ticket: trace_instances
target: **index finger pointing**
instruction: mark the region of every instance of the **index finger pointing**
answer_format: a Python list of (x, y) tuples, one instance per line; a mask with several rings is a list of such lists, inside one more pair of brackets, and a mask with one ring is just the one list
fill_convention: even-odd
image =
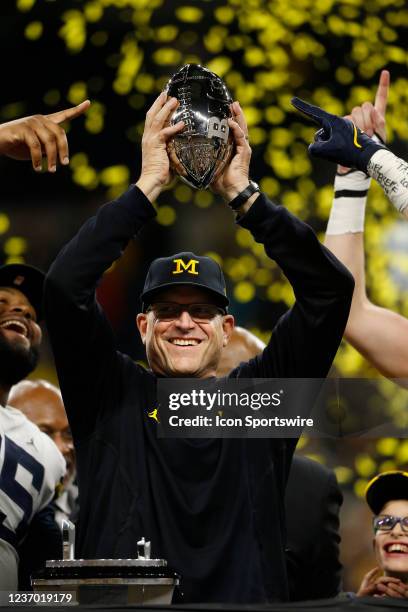
[(388, 70), (383, 70), (380, 76), (378, 88), (376, 93), (374, 107), (379, 111), (382, 116), (385, 116), (386, 109), (387, 105), (389, 88), (390, 82), (390, 74)]
[(54, 123), (58, 124), (66, 120), (71, 120), (77, 117), (85, 112), (89, 107), (91, 103), (90, 100), (85, 100), (76, 106), (60, 111), (45, 116)]
[(313, 121), (319, 125), (323, 126), (332, 119), (337, 117), (316, 106), (315, 106), (297, 97), (293, 97), (291, 100), (291, 104), (298, 110), (306, 115)]

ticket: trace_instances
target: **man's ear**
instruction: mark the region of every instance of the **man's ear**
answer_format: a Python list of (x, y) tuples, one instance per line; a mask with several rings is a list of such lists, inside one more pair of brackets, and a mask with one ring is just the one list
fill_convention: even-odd
[(235, 325), (235, 321), (233, 315), (228, 314), (223, 316), (223, 346), (226, 346), (228, 343), (232, 333)]
[(147, 343), (146, 342), (146, 338), (148, 321), (148, 315), (145, 313), (139, 313), (136, 318), (136, 321), (137, 325), (143, 344)]

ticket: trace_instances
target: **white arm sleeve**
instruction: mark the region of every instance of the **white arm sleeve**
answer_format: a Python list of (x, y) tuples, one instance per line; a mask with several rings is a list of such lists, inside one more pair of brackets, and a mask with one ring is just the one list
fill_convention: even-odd
[(371, 158), (368, 164), (367, 171), (380, 185), (389, 199), (399, 212), (405, 213), (408, 206), (408, 163), (402, 159), (394, 155), (391, 151), (385, 150), (378, 150)]
[(365, 208), (368, 190), (370, 186), (371, 179), (364, 172), (353, 170), (344, 175), (337, 174), (335, 179), (334, 188), (334, 198), (331, 210), (326, 233), (328, 235), (338, 235), (350, 233), (363, 232), (364, 230)]

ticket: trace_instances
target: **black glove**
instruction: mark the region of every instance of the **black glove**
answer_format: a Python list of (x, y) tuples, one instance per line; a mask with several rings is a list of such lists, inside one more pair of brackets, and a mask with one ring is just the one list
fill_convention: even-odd
[(367, 173), (367, 164), (375, 152), (380, 149), (387, 149), (383, 145), (374, 141), (363, 132), (351, 121), (329, 113), (294, 96), (291, 101), (292, 105), (309, 117), (316, 123), (323, 127), (315, 133), (315, 142), (309, 145), (308, 149), (311, 155), (332, 161), (343, 166), (360, 170)]

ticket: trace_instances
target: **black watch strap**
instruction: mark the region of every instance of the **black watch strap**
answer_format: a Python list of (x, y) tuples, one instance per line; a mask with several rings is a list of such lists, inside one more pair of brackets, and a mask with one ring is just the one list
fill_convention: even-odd
[(254, 181), (250, 181), (249, 185), (232, 200), (228, 204), (233, 210), (237, 210), (255, 193), (260, 191), (259, 187)]

